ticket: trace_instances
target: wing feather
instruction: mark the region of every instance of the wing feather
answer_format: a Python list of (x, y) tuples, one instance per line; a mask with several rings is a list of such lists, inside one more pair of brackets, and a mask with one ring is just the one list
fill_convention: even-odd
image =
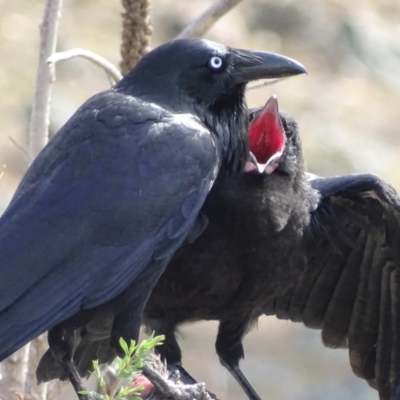
[(0, 220), (0, 360), (33, 338), (82, 309), (91, 309), (112, 300), (126, 288), (147, 268), (153, 268), (155, 273), (147, 274), (149, 279), (157, 279), (167, 262), (186, 237), (218, 173), (220, 162), (219, 151), (210, 132), (194, 117), (186, 118), (187, 125), (182, 124), (183, 120), (154, 105), (142, 103), (129, 96), (110, 90), (94, 97), (80, 108), (36, 159), (25, 176), (8, 208)]
[(396, 192), (388, 183), (373, 175), (352, 175), (344, 177), (318, 178), (311, 180), (312, 187), (320, 192), (320, 203), (315, 211), (310, 228), (305, 234), (307, 249), (308, 264), (298, 279), (286, 293), (273, 301), (268, 309), (268, 315), (275, 313), (277, 317), (303, 323), (307, 326), (321, 330), (324, 344), (330, 347), (348, 347), (351, 365), (354, 373), (379, 391), (381, 400), (388, 400), (393, 398), (400, 375), (400, 319), (399, 315), (400, 271), (399, 243), (400, 237), (400, 199)]

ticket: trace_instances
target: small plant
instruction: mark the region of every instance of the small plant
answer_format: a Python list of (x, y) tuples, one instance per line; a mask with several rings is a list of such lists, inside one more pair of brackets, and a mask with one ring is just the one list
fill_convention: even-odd
[[(132, 384), (134, 377), (142, 373), (142, 369), (146, 362), (150, 360), (149, 354), (156, 346), (161, 345), (165, 338), (164, 335), (154, 337), (154, 333), (137, 345), (133, 340), (129, 345), (121, 338), (119, 342), (124, 354), (123, 358), (117, 357), (115, 368), (116, 379), (108, 388), (97, 359), (93, 361), (93, 373), (99, 385), (100, 393), (92, 391), (82, 391), (80, 394), (86, 395), (95, 400), (142, 400), (139, 394), (144, 390), (144, 386), (136, 386)], [(123, 386), (121, 382), (129, 377), (129, 386)]]

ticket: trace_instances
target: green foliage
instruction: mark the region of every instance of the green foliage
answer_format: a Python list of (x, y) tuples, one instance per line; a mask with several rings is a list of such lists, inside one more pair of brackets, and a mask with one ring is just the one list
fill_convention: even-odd
[(156, 346), (161, 345), (165, 338), (163, 335), (154, 337), (154, 333), (137, 345), (133, 340), (129, 345), (121, 338), (119, 343), (124, 353), (124, 357), (118, 357), (116, 361), (116, 374), (117, 378), (110, 388), (108, 387), (101, 371), (97, 360), (93, 360), (93, 373), (99, 385), (100, 393), (89, 391), (82, 391), (81, 394), (89, 396), (92, 400), (142, 400), (139, 396), (144, 387), (142, 386), (122, 386), (122, 380), (129, 378), (129, 383), (131, 384), (135, 376), (142, 373), (142, 368), (149, 359), (149, 354)]

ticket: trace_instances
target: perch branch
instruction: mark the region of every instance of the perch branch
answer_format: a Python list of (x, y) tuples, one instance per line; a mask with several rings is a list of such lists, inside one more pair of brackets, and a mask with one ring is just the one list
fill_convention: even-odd
[[(62, 5), (62, 0), (46, 0), (43, 18), (40, 27), (40, 43), (39, 58), (31, 116), (29, 127), (29, 154), (32, 159), (39, 153), (46, 144), (48, 140), (48, 131), (50, 116), (51, 91), (54, 78), (46, 61), (55, 51), (57, 42), (58, 28)], [(18, 381), (23, 392), (27, 392), (30, 385), (30, 351), (31, 345), (29, 344), (14, 355), (19, 361), (18, 365), (19, 373)], [(40, 399), (46, 399), (46, 388), (41, 388), (37, 392)]]
[(55, 64), (60, 61), (68, 60), (77, 57), (81, 57), (86, 59), (105, 70), (107, 75), (111, 76), (115, 83), (122, 79), (122, 75), (116, 66), (106, 59), (95, 53), (89, 50), (79, 48), (75, 48), (67, 51), (55, 53), (48, 58), (47, 61), (51, 69), (54, 69)]
[(55, 51), (57, 40), (58, 27), (59, 19), (61, 14), (62, 0), (47, 0), (45, 7), (43, 19), (40, 28), (40, 47), (39, 62), (36, 81), (29, 131), (29, 153), (33, 158), (38, 154), (48, 141), (48, 132), (50, 113), (51, 90), (54, 77), (46, 61)]
[(171, 398), (175, 400), (211, 400), (211, 397), (206, 390), (205, 383), (187, 384), (176, 384), (165, 378), (162, 375), (157, 369), (147, 364), (143, 368), (143, 374), (154, 386), (157, 392), (161, 395), (160, 398), (165, 399)]
[(242, 0), (216, 0), (206, 11), (179, 33), (179, 35), (175, 38), (194, 38), (203, 36), (218, 20), (240, 2)]

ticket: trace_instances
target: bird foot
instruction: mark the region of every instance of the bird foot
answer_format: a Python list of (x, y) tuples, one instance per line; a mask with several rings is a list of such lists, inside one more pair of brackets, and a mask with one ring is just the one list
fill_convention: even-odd
[[(197, 385), (199, 384), (187, 371), (180, 363), (177, 363), (173, 364), (168, 364), (167, 368), (170, 372), (170, 374), (168, 378), (168, 380), (173, 382), (176, 384), (193, 385)], [(210, 398), (214, 400), (218, 400), (217, 396), (213, 393), (208, 391), (206, 391)]]
[[(198, 399), (199, 400), (210, 400), (217, 399), (215, 395), (209, 393), (205, 388), (205, 383), (198, 383), (191, 378), (195, 383), (187, 384), (183, 381), (180, 371), (175, 366), (175, 370), (170, 372), (168, 378), (163, 376), (157, 371), (148, 365), (145, 365), (143, 369), (143, 375), (147, 377), (153, 384), (157, 391), (161, 392), (166, 397), (176, 400)], [(170, 377), (174, 378), (171, 383)], [(171, 366), (167, 367), (170, 369)]]

